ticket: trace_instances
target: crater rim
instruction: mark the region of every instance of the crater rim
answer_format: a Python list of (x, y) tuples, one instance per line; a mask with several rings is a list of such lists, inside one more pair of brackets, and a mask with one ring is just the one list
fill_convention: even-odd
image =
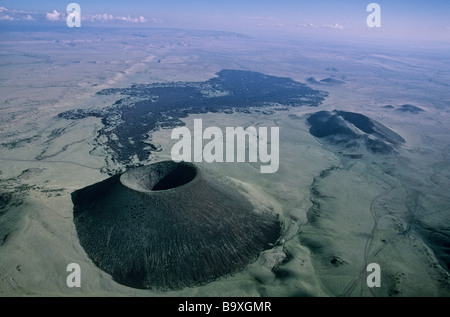
[(179, 162), (168, 160), (158, 162), (145, 166), (135, 168), (125, 172), (120, 177), (120, 182), (126, 187), (139, 192), (156, 194), (178, 190), (193, 183), (199, 177), (199, 169), (192, 163), (183, 161)]

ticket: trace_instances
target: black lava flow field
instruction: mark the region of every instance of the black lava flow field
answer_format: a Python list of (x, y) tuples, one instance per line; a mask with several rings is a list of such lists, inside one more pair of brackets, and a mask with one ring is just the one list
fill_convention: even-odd
[(59, 117), (71, 120), (77, 120), (89, 117), (100, 117), (104, 126), (98, 133), (98, 139), (106, 137), (106, 146), (110, 149), (113, 160), (124, 165), (130, 165), (135, 154), (140, 161), (147, 159), (150, 152), (155, 151), (156, 147), (148, 142), (150, 132), (160, 128), (172, 128), (184, 124), (179, 119), (184, 118), (191, 114), (213, 112), (251, 112), (251, 108), (260, 108), (277, 105), (297, 107), (302, 106), (319, 106), (327, 95), (324, 91), (315, 90), (303, 84), (288, 78), (271, 76), (256, 72), (233, 70), (221, 70), (216, 77), (204, 82), (182, 82), (133, 85), (129, 88), (121, 89), (106, 89), (97, 93), (101, 95), (112, 95), (116, 94), (124, 96), (113, 105), (102, 110), (72, 110), (59, 114)]
[(225, 182), (206, 171), (190, 163), (177, 163), (170, 161), (165, 161), (133, 169), (72, 193), (74, 208), (74, 221), (80, 242), (89, 256), (98, 267), (108, 273), (119, 283), (137, 288), (147, 288), (167, 290), (200, 285), (237, 271), (256, 259), (260, 252), (273, 246), (281, 235), (281, 225), (278, 215), (272, 212), (269, 206), (255, 208), (232, 183)]

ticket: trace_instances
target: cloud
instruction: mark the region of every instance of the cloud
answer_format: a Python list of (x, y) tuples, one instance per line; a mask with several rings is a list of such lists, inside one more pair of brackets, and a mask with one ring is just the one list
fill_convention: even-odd
[(50, 21), (59, 21), (61, 18), (61, 13), (57, 12), (59, 11), (53, 10), (53, 12), (51, 13), (46, 13), (46, 19)]
[[(1, 15), (0, 17), (0, 21), (15, 21), (13, 20), (15, 19), (8, 14), (4, 14), (6, 15)], [(2, 14), (8, 12), (10, 11), (6, 8), (2, 6), (0, 6), (0, 14)]]
[(14, 18), (13, 18), (8, 15), (5, 15), (0, 17), (0, 21), (14, 21)]
[(114, 20), (114, 18), (111, 14), (107, 14), (105, 13), (103, 14), (97, 14), (90, 17), (89, 19), (91, 22), (100, 21), (105, 21)]
[(130, 23), (146, 23), (147, 21), (145, 17), (141, 16), (137, 17), (125, 16), (114, 16), (110, 14), (106, 13), (102, 13), (104, 14), (99, 14), (83, 16), (82, 19), (87, 20), (93, 22), (105, 22), (118, 21)]
[(136, 23), (138, 23), (139, 22), (139, 18), (135, 18), (128, 16), (127, 17), (121, 16), (122, 17), (117, 17), (117, 20), (125, 22)]
[(39, 16), (43, 16), (43, 13), (39, 13), (31, 11), (19, 10), (13, 9), (9, 9), (3, 6), (0, 6), (0, 21), (34, 21), (35, 19), (36, 18), (31, 15)]
[(320, 27), (321, 26), (311, 23), (307, 24), (299, 24), (298, 27), (305, 28), (311, 28), (315, 29)]
[(323, 28), (328, 28), (341, 30), (345, 28), (341, 25), (337, 23), (333, 24), (330, 24), (322, 25)]
[[(58, 12), (56, 9), (51, 12), (36, 12), (20, 10), (14, 10), (8, 9), (4, 6), (0, 6), (0, 21), (40, 21), (45, 20), (53, 22), (64, 21), (68, 15), (64, 12)], [(161, 21), (154, 19), (147, 20), (144, 16), (140, 16), (134, 17), (129, 15), (125, 16), (115, 16), (111, 14), (105, 13), (99, 13), (97, 14), (82, 14), (81, 17), (82, 20), (93, 22), (102, 22), (131, 23), (135, 24), (140, 23), (161, 23)]]
[(299, 24), (298, 27), (306, 28), (319, 29), (330, 29), (343, 30), (344, 28), (345, 27), (337, 23), (333, 24), (325, 24), (321, 25), (310, 23), (308, 24)]

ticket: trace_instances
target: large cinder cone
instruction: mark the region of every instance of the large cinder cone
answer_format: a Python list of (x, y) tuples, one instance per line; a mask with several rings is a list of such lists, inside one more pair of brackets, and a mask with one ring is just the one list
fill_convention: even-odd
[(77, 191), (72, 194), (74, 206), (74, 220), (81, 245), (96, 265), (109, 274), (118, 282), (132, 287), (146, 288), (172, 289), (201, 284), (241, 269), (256, 258), (260, 252), (267, 248), (279, 238), (281, 227), (277, 215), (266, 210), (257, 210), (231, 182), (225, 182), (190, 163), (166, 161), (138, 168)]

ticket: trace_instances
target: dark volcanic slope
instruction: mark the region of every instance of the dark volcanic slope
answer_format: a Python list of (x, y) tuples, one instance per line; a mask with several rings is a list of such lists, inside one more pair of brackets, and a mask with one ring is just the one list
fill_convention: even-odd
[(367, 149), (374, 153), (388, 153), (392, 151), (395, 146), (405, 142), (402, 137), (382, 124), (363, 115), (356, 113), (335, 110), (331, 112), (327, 111), (320, 111), (313, 114), (307, 120), (310, 125), (310, 133), (316, 137), (321, 138), (325, 138), (335, 144), (342, 144), (348, 148), (353, 146), (357, 146), (363, 143)]
[(319, 81), (314, 78), (315, 77), (311, 77), (306, 79), (307, 83), (317, 85), (327, 85), (332, 86), (341, 85), (345, 83), (344, 81), (335, 79), (333, 78), (326, 78)]
[(310, 133), (318, 138), (339, 136), (340, 137), (347, 141), (356, 137), (357, 135), (346, 123), (344, 119), (339, 116), (334, 112), (324, 111), (320, 111), (313, 114), (309, 117), (307, 121), (311, 124)]
[(275, 103), (287, 106), (319, 106), (327, 95), (325, 92), (312, 89), (306, 85), (287, 78), (271, 76), (255, 72), (235, 70), (221, 70), (216, 77), (204, 82), (185, 82), (138, 85), (123, 89), (108, 89), (100, 91), (100, 95), (120, 94), (124, 96), (112, 106), (100, 112), (75, 110), (61, 113), (60, 117), (72, 120), (80, 119), (90, 116), (101, 117), (105, 127), (99, 131), (99, 135), (107, 138), (106, 146), (111, 150), (114, 160), (123, 164), (130, 164), (132, 155), (137, 155), (139, 160), (147, 160), (149, 152), (156, 148), (143, 141), (148, 139), (148, 133), (161, 127), (172, 127), (182, 124), (179, 118), (183, 118), (192, 113), (235, 111), (249, 112), (249, 107), (264, 107)]
[(426, 111), (421, 108), (412, 105), (406, 104), (401, 106), (395, 111), (405, 112), (409, 112), (413, 114), (417, 114)]
[(319, 82), (324, 83), (330, 85), (341, 85), (345, 83), (344, 81), (339, 80), (332, 78), (325, 78), (327, 79), (323, 79)]
[(281, 234), (281, 225), (277, 216), (267, 209), (256, 212), (254, 206), (231, 184), (226, 183), (205, 171), (189, 163), (178, 163), (166, 161), (134, 169), (73, 193), (72, 198), (74, 205), (74, 220), (81, 245), (96, 265), (110, 274), (119, 283), (138, 288), (174, 289), (206, 283), (220, 277), (237, 271), (256, 259), (260, 252), (273, 246)]

